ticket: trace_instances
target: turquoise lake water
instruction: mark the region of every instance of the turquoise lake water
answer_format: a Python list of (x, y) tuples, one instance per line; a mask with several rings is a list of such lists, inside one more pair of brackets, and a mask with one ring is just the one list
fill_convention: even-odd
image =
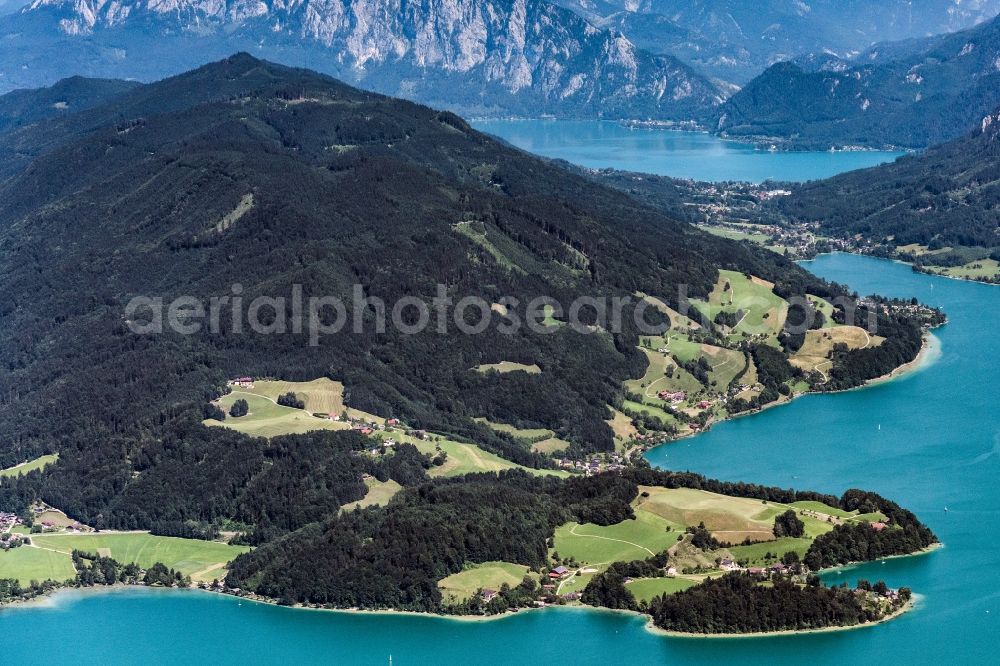
[(720, 424), (701, 436), (656, 448), (647, 455), (653, 464), (678, 469), (691, 469), (711, 476), (838, 493), (850, 487), (873, 489), (914, 510), (939, 536), (946, 546), (931, 554), (876, 563), (826, 576), (828, 580), (883, 579), (893, 586), (909, 585), (920, 596), (917, 609), (885, 625), (835, 633), (738, 639), (667, 638), (646, 632), (641, 617), (580, 609), (546, 609), (488, 622), (466, 622), (428, 617), (378, 616), (283, 609), (199, 592), (134, 589), (108, 593), (62, 592), (44, 605), (0, 610), (3, 663), (33, 664), (288, 663), (388, 664), (390, 655), (394, 664), (691, 664), (700, 663), (803, 664), (938, 664), (997, 663), (995, 637), (1000, 629), (1000, 414), (997, 409), (1000, 362), (1000, 290), (988, 286), (916, 274), (905, 265), (838, 253), (804, 264), (822, 277), (845, 283), (860, 292), (915, 297), (946, 309), (951, 321), (935, 332), (941, 355), (920, 370), (899, 379), (852, 392), (808, 396), (762, 413)]
[(470, 123), (477, 129), (493, 134), (520, 148), (546, 157), (563, 159), (578, 165), (593, 168), (614, 168), (705, 181), (739, 180), (757, 183), (772, 180), (796, 182), (825, 178), (846, 171), (868, 167), (893, 160), (903, 153), (874, 151), (856, 152), (769, 152), (743, 143), (723, 140), (705, 133), (645, 128), (630, 129), (616, 122), (603, 121), (533, 120), (483, 120)]

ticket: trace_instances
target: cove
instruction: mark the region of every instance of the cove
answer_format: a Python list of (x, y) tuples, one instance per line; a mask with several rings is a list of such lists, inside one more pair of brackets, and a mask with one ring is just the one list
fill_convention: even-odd
[(806, 396), (784, 406), (719, 424), (703, 435), (656, 448), (646, 455), (652, 464), (676, 469), (689, 469), (715, 477), (842, 493), (848, 487), (871, 488), (915, 511), (938, 535), (946, 547), (926, 555), (888, 560), (827, 574), (827, 580), (885, 579), (891, 586), (908, 585), (919, 595), (918, 608), (887, 624), (834, 633), (729, 639), (663, 637), (646, 631), (641, 617), (610, 612), (557, 608), (528, 612), (490, 621), (465, 621), (431, 617), (338, 613), (279, 608), (200, 592), (135, 588), (107, 593), (67, 591), (39, 605), (0, 610), (5, 663), (77, 664), (246, 663), (330, 664), (395, 664), (681, 664), (712, 663), (767, 664), (996, 663), (995, 635), (1000, 627), (1000, 574), (995, 537), (1000, 529), (1000, 415), (996, 412), (1000, 341), (995, 333), (1000, 322), (1000, 291), (996, 287), (917, 274), (903, 264), (837, 253), (803, 264), (820, 276), (850, 285), (859, 292), (914, 297), (947, 310), (949, 323), (936, 331), (941, 356), (920, 370), (891, 381), (845, 393)]
[(706, 133), (652, 128), (631, 128), (611, 121), (536, 120), (483, 120), (470, 122), (474, 128), (495, 135), (524, 150), (546, 157), (560, 159), (588, 168), (611, 168), (711, 182), (737, 180), (759, 183), (767, 180), (797, 182), (825, 178), (847, 171), (864, 168), (891, 161), (904, 153), (879, 151), (839, 152), (820, 151), (800, 152), (769, 152), (744, 143), (725, 140)]

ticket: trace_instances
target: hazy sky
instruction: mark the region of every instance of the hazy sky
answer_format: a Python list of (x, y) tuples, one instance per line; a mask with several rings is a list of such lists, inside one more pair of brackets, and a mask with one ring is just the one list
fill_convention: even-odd
[(27, 4), (31, 0), (0, 0), (0, 14), (4, 14), (13, 11), (18, 8)]

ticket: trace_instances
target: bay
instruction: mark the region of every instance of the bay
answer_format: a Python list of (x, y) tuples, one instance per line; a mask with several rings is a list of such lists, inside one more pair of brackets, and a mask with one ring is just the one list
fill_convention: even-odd
[(643, 618), (620, 613), (558, 608), (527, 612), (492, 621), (465, 621), (432, 617), (338, 613), (280, 608), (199, 592), (135, 588), (107, 593), (68, 591), (38, 605), (0, 610), (5, 663), (76, 664), (138, 663), (345, 663), (392, 664), (643, 664), (734, 663), (765, 664), (996, 663), (994, 637), (1000, 629), (1000, 571), (995, 536), (1000, 528), (1000, 417), (997, 411), (1000, 341), (995, 333), (1000, 322), (1000, 292), (994, 287), (913, 273), (908, 266), (873, 258), (834, 253), (803, 264), (818, 275), (847, 284), (858, 291), (917, 298), (947, 310), (949, 323), (935, 332), (937, 351), (921, 369), (897, 379), (855, 391), (803, 397), (786, 405), (717, 425), (704, 435), (655, 448), (646, 455), (655, 466), (692, 470), (715, 477), (840, 493), (851, 486), (876, 490), (915, 511), (938, 535), (946, 546), (929, 554), (874, 563), (826, 574), (828, 582), (885, 579), (891, 586), (910, 585), (918, 596), (917, 608), (891, 623), (847, 631), (787, 636), (714, 639), (666, 637), (647, 632)]
[(631, 128), (614, 121), (533, 120), (481, 120), (470, 123), (477, 129), (495, 135), (524, 150), (547, 157), (561, 159), (588, 168), (610, 168), (712, 182), (736, 180), (758, 183), (769, 180), (799, 182), (824, 178), (843, 172), (872, 166), (893, 160), (904, 153), (881, 151), (845, 151), (775, 152), (758, 149), (751, 145), (722, 139), (706, 133), (653, 128)]

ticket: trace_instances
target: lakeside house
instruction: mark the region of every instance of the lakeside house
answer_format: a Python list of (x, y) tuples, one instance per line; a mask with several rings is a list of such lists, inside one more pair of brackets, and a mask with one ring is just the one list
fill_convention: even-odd
[(488, 588), (484, 588), (482, 591), (482, 597), (483, 601), (488, 603), (494, 599), (498, 595), (498, 591)]
[(889, 526), (885, 523), (880, 521), (875, 521), (870, 523), (870, 525), (875, 531), (880, 532), (886, 529)]

